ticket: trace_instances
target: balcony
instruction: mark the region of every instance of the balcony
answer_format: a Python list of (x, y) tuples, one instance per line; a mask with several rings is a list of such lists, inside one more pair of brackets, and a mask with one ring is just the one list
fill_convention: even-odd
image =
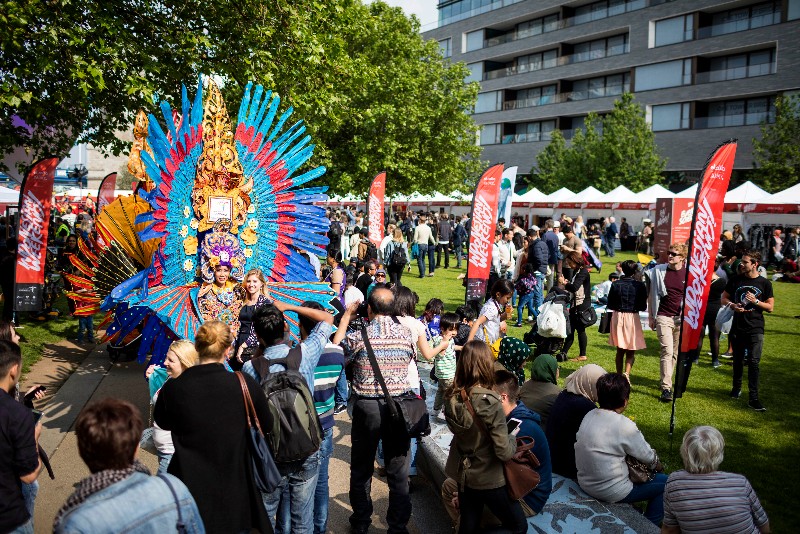
[(774, 123), (775, 119), (775, 112), (754, 112), (756, 113), (734, 114), (721, 116), (705, 117), (695, 117), (693, 124), (693, 129), (705, 129), (712, 128), (733, 127), (751, 125), (759, 125), (764, 122), (770, 123)]
[(756, 16), (704, 27), (698, 28), (698, 39), (703, 39), (768, 26), (779, 24), (781, 23), (781, 15), (780, 11), (775, 11)]
[(775, 63), (770, 63), (760, 64), (726, 69), (703, 72), (696, 73), (696, 84), (702, 84), (709, 83), (769, 75), (775, 73)]
[(483, 81), (492, 80), (545, 69), (615, 56), (625, 54), (630, 52), (630, 45), (627, 43), (623, 45), (613, 46), (605, 49), (560, 56), (556, 58), (546, 59), (533, 63), (529, 63), (485, 72), (483, 76)]
[(515, 134), (507, 135), (503, 135), (501, 142), (503, 144), (507, 144), (524, 143), (546, 141), (550, 141), (552, 132), (537, 132), (535, 133)]
[(533, 98), (516, 100), (510, 100), (503, 103), (503, 111), (518, 109), (568, 102), (613, 96), (617, 96), (630, 91), (630, 84), (625, 84), (622, 86), (612, 86), (595, 88), (583, 91), (577, 91), (567, 92)]

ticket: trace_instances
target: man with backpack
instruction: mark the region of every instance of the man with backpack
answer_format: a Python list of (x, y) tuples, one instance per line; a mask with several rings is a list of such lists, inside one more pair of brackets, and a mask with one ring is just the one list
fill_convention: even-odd
[(369, 240), (368, 235), (368, 228), (365, 226), (360, 229), (361, 236), (359, 240), (357, 257), (360, 262), (373, 261), (377, 262), (378, 258), (378, 253), (376, 245)]
[[(289, 497), (289, 505), (280, 507), (290, 514), (291, 533), (313, 533), (314, 503), (323, 434), (313, 401), (315, 370), (332, 332), (333, 316), (324, 310), (286, 304), (276, 301), (258, 309), (254, 319), (254, 328), (261, 351), (241, 369), (258, 381), (264, 390), (275, 422), (267, 429), (263, 429), (282, 478), (281, 483), (272, 493), (262, 495), (269, 519), (275, 524), (282, 495), (286, 492)], [(282, 313), (296, 312), (300, 318), (318, 322), (299, 346), (290, 349), (285, 336), (289, 329)], [(279, 517), (277, 532), (281, 532), (285, 519)], [(290, 432), (286, 431), (287, 421)]]

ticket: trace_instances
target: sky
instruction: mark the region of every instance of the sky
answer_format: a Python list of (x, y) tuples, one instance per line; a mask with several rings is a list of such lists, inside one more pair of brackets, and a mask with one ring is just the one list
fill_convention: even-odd
[[(408, 14), (415, 14), (420, 21), (423, 31), (438, 20), (438, 12), (436, 8), (437, 0), (382, 0), (389, 5), (401, 7)], [(371, 3), (371, 0), (366, 0), (367, 3)]]

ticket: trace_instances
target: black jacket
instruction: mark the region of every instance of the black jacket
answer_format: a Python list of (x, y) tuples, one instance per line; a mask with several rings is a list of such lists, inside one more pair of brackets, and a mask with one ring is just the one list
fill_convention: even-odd
[(612, 283), (608, 298), (607, 309), (622, 312), (634, 312), (645, 311), (647, 308), (648, 293), (645, 284), (628, 277), (624, 277), (619, 280)]
[(542, 274), (546, 274), (548, 265), (549, 253), (549, 249), (547, 244), (542, 238), (537, 239), (529, 246), (527, 258), (528, 263), (531, 264), (534, 270)]

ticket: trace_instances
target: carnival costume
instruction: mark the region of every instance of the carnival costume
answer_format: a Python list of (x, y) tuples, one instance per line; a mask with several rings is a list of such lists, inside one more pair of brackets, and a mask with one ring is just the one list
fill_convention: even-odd
[[(300, 188), (325, 173), (323, 166), (295, 175), (309, 160), (315, 148), (300, 121), (282, 131), (292, 112), (291, 108), (278, 115), (280, 98), (259, 86), (247, 85), (233, 130), (221, 93), (210, 78), (201, 79), (193, 103), (182, 87), (182, 111), (175, 111), (165, 102), (160, 103), (166, 133), (153, 115), (137, 117), (128, 169), (143, 182), (136, 195), (119, 198), (104, 208), (96, 220), (98, 239), (92, 240), (71, 282), (89, 292), (68, 294), (77, 304), (76, 314), (92, 314), (102, 310), (110, 312), (105, 340), (123, 338), (136, 330), (141, 330), (140, 362), (152, 353), (150, 363), (161, 363), (171, 342), (180, 338), (192, 340), (203, 320), (216, 319), (229, 323), (236, 338), (244, 292), (239, 284), (250, 269), (260, 269), (267, 281), (266, 287), (271, 298), (298, 305), (305, 301), (316, 301), (331, 311), (332, 292), (327, 284), (317, 282), (314, 269), (299, 251), (320, 255), (329, 241), (325, 235), (329, 225), (324, 209), (313, 203), (327, 200), (326, 187)], [(214, 271), (219, 264), (230, 268), (230, 279), (221, 287), (214, 282)], [(288, 311), (285, 315), (293, 338), (299, 340), (297, 314)]]

